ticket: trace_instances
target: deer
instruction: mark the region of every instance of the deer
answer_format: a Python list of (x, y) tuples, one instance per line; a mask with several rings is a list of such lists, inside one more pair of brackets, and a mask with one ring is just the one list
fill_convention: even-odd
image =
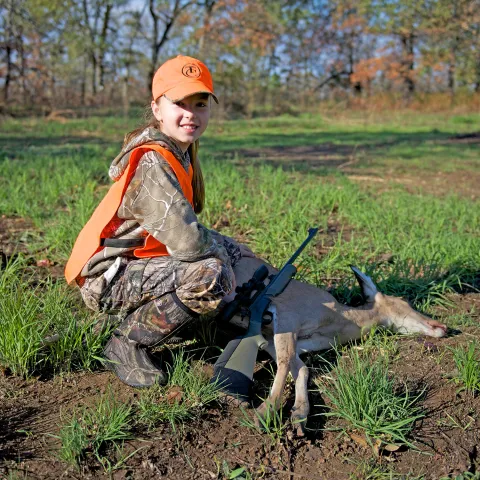
[[(293, 279), (282, 294), (273, 300), (274, 312), (272, 323), (263, 327), (262, 333), (268, 343), (265, 350), (277, 364), (277, 371), (268, 398), (256, 409), (256, 417), (261, 418), (265, 417), (269, 409), (279, 409), (289, 371), (295, 383), (295, 399), (291, 414), (292, 421), (297, 427), (297, 435), (303, 435), (305, 425), (310, 409), (307, 386), (309, 375), (308, 368), (299, 356), (305, 353), (324, 350), (359, 339), (372, 328), (383, 327), (401, 334), (412, 334), (416, 333), (438, 338), (446, 335), (447, 326), (414, 310), (406, 300), (381, 293), (371, 278), (352, 265), (352, 270), (359, 284), (366, 303), (358, 307), (352, 307), (340, 303), (328, 292), (312, 285)], [(263, 264), (269, 269), (269, 273), (276, 273), (276, 270), (258, 257), (242, 257), (234, 268), (235, 280), (238, 285), (248, 281), (256, 270)], [(245, 320), (237, 315), (229, 323), (245, 328)]]

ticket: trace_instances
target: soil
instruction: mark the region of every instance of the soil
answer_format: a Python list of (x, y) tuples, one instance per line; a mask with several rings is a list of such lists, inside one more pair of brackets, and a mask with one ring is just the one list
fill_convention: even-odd
[[(106, 371), (80, 372), (48, 379), (36, 378), (24, 380), (0, 371), (0, 478), (56, 479), (99, 478), (130, 479), (163, 478), (172, 480), (229, 478), (226, 469), (245, 468), (254, 478), (273, 479), (329, 479), (368, 478), (368, 464), (380, 472), (431, 479), (477, 471), (479, 461), (480, 423), (480, 398), (458, 391), (459, 386), (451, 381), (455, 369), (449, 347), (468, 344), (480, 335), (480, 294), (476, 292), (452, 294), (450, 307), (439, 309), (438, 317), (469, 313), (469, 326), (450, 331), (446, 338), (438, 339), (407, 337), (399, 339), (395, 362), (392, 366), (392, 376), (413, 388), (426, 391), (423, 402), (427, 416), (416, 424), (412, 439), (419, 450), (404, 448), (391, 452), (385, 450), (375, 451), (357, 431), (344, 434), (329, 429), (342, 426), (321, 416), (329, 408), (321, 394), (314, 392), (313, 377), (310, 383), (312, 408), (305, 437), (298, 437), (290, 427), (278, 442), (241, 424), (243, 414), (239, 408), (221, 401), (210, 406), (193, 422), (175, 430), (169, 425), (163, 425), (151, 432), (138, 428), (134, 432), (134, 439), (125, 442), (124, 455), (133, 454), (117, 469), (109, 474), (91, 457), (78, 470), (58, 458), (59, 441), (56, 437), (63, 419), (83, 405), (93, 405), (108, 388), (123, 402), (135, 402), (140, 391), (125, 386), (111, 373)], [(25, 219), (1, 217), (0, 222), (0, 240), (3, 260), (19, 252), (27, 252), (27, 232), (33, 226)], [(340, 226), (332, 219), (326, 231), (320, 232), (317, 247), (319, 255), (332, 246), (339, 233), (347, 240), (350, 234), (349, 226)], [(267, 367), (256, 374), (254, 392), (264, 397), (272, 381)], [(61, 276), (60, 266), (47, 263), (34, 264), (43, 275)], [(285, 394), (284, 418), (288, 417), (293, 401), (294, 386), (289, 382)], [(269, 367), (270, 361), (261, 352), (258, 365)], [(307, 364), (314, 362), (314, 357), (307, 357)], [(445, 182), (452, 186), (451, 177)]]

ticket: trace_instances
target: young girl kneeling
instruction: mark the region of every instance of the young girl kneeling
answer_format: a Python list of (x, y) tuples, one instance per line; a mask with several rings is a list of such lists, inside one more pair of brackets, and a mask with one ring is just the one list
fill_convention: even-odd
[(122, 150), (110, 166), (109, 175), (115, 182), (79, 235), (65, 270), (66, 281), (78, 283), (86, 306), (94, 310), (117, 314), (123, 320), (115, 330), (104, 351), (108, 366), (126, 385), (144, 387), (167, 381), (164, 372), (152, 362), (147, 350), (199, 315), (214, 312), (224, 297), (234, 289), (235, 282), (232, 268), (242, 255), (254, 256), (247, 248), (201, 225), (195, 215), (203, 210), (205, 193), (203, 179), (197, 154), (198, 140), (208, 126), (211, 98), (217, 102), (210, 73), (203, 63), (191, 57), (179, 56), (162, 65), (155, 74), (152, 85), (152, 121), (145, 127), (127, 134)]

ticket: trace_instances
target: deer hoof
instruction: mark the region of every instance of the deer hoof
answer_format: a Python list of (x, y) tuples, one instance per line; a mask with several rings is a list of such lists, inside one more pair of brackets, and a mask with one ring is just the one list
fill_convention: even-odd
[(275, 408), (271, 404), (264, 402), (255, 410), (254, 420), (256, 425), (259, 429), (263, 429), (265, 425), (265, 420), (269, 418), (268, 417), (271, 413), (271, 415), (275, 414)]
[(260, 420), (263, 420), (265, 417), (267, 413), (267, 405), (264, 403), (263, 402), (261, 406), (256, 409), (255, 414), (255, 422), (258, 427), (261, 423)]
[(302, 424), (298, 424), (297, 426), (296, 424), (295, 433), (296, 437), (304, 437), (305, 435), (304, 425)]
[(305, 435), (305, 428), (307, 419), (307, 415), (302, 415), (298, 412), (296, 412), (291, 414), (291, 422), (293, 426), (293, 429), (297, 437), (304, 437)]

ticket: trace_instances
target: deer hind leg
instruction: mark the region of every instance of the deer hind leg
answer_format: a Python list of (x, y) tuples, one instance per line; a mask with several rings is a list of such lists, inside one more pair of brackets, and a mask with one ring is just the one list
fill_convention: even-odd
[(296, 337), (292, 332), (274, 334), (275, 356), (276, 356), (277, 370), (273, 384), (269, 395), (267, 399), (257, 410), (257, 415), (262, 418), (264, 418), (270, 409), (278, 410), (281, 404), (281, 398), (289, 371), (290, 371), (292, 362), (295, 358)]
[(304, 430), (307, 418), (310, 408), (308, 397), (308, 384), (309, 372), (307, 367), (297, 354), (291, 361), (291, 367), (290, 369), (295, 382), (295, 402), (291, 414), (292, 423), (296, 429), (297, 436), (304, 436)]

